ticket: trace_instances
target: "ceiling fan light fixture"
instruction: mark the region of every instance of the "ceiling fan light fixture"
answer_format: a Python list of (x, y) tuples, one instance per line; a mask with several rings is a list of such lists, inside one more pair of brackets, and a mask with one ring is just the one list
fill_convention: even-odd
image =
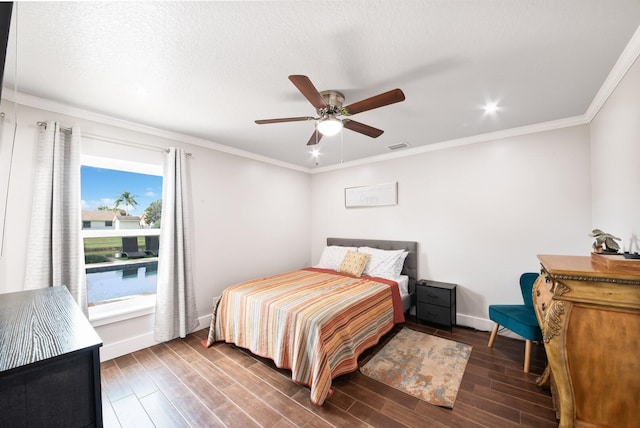
[(316, 128), (322, 135), (327, 136), (333, 136), (337, 134), (342, 130), (343, 126), (343, 122), (335, 117), (327, 117), (317, 122)]

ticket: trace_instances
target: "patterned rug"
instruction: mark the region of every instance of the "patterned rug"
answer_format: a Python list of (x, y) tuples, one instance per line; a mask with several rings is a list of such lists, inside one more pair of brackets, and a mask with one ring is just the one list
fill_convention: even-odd
[(468, 345), (430, 335), (412, 330), (405, 327), (366, 363), (360, 370), (364, 375), (432, 404), (452, 409), (471, 351), (472, 347)]

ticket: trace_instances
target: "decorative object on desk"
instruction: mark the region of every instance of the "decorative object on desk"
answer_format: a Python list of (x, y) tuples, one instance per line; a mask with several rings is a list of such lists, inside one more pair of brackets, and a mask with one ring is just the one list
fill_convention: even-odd
[(606, 233), (599, 229), (593, 229), (591, 234), (588, 236), (594, 237), (595, 241), (592, 246), (595, 253), (617, 254), (620, 248), (616, 240), (619, 241), (622, 239)]
[(404, 327), (397, 334), (360, 369), (361, 373), (371, 378), (431, 404), (449, 408), (453, 407), (472, 348), (471, 346), (412, 330)]

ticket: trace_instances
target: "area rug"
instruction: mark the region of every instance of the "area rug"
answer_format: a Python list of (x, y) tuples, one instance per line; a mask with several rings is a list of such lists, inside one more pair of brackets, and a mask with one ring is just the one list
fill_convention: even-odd
[(449, 408), (453, 407), (472, 347), (468, 345), (430, 335), (409, 329), (405, 327), (400, 331), (360, 369), (361, 373), (371, 378), (432, 404)]

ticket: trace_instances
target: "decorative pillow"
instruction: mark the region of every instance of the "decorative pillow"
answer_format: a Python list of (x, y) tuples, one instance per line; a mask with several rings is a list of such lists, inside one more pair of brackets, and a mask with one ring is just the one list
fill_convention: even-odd
[(335, 270), (337, 271), (339, 268), (346, 255), (347, 251), (355, 251), (358, 249), (355, 247), (329, 246), (326, 246), (323, 251), (321, 255), (319, 263), (313, 267), (319, 268)]
[(385, 250), (368, 247), (359, 247), (357, 252), (370, 254), (370, 259), (363, 273), (370, 276), (374, 276), (391, 279), (397, 278), (401, 273), (405, 258), (408, 253), (403, 250)]
[(350, 274), (357, 277), (361, 276), (368, 261), (369, 261), (370, 255), (365, 253), (361, 253), (354, 251), (348, 251), (338, 270), (340, 272)]

